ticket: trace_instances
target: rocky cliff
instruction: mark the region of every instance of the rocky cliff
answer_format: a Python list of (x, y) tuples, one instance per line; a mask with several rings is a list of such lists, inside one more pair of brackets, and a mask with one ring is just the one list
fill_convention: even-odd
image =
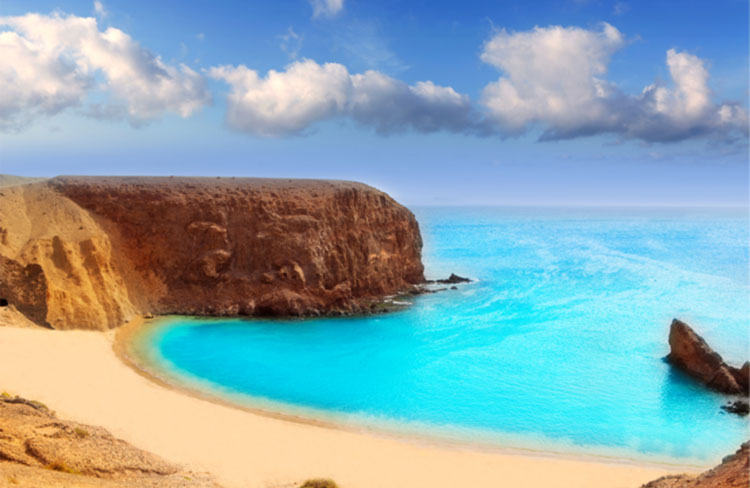
[(424, 280), (420, 257), (422, 243), (416, 219), (411, 212), (384, 193), (363, 184), (337, 181), (219, 178), (61, 177), (45, 181), (0, 187), (0, 297), (35, 322), (57, 328), (112, 328), (140, 313), (208, 315), (315, 315), (365, 312), (384, 295), (399, 293)]

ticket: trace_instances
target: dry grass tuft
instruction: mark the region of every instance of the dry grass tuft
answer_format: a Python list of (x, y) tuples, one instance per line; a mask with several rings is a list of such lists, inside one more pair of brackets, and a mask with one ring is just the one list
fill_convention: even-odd
[(339, 488), (336, 482), (331, 479), (325, 478), (316, 478), (312, 479), (308, 479), (302, 484), (300, 488)]
[(64, 463), (60, 461), (47, 464), (46, 468), (52, 470), (77, 475), (81, 473), (74, 469), (68, 466)]

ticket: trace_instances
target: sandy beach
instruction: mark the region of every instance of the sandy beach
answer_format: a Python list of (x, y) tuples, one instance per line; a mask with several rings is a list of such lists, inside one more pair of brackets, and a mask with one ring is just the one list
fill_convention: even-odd
[[(285, 486), (312, 477), (331, 477), (347, 488), (484, 486), (599, 488), (633, 488), (676, 469), (666, 466), (650, 466), (539, 455), (506, 454), (464, 448), (440, 446), (283, 420), (204, 400), (154, 383), (124, 364), (113, 351), (114, 332), (50, 331), (30, 328), (0, 327), (0, 383), (2, 389), (47, 403), (62, 417), (105, 427), (118, 437), (173, 462), (211, 473), (227, 488)], [(677, 471), (690, 471), (681, 466)]]

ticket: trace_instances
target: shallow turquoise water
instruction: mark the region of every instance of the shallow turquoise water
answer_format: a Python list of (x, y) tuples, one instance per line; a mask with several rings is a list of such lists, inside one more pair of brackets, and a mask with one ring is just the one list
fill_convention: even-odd
[(735, 449), (748, 435), (748, 421), (722, 412), (723, 397), (703, 389), (664, 363), (669, 323), (674, 315), (690, 322), (728, 361), (738, 363), (748, 357), (750, 312), (748, 223), (746, 212), (706, 210), (459, 209), (416, 209), (425, 241), (425, 260), (428, 278), (442, 277), (454, 272), (479, 280), (460, 289), (414, 298), (414, 305), (405, 311), (372, 317), (304, 320), (216, 320), (176, 319), (147, 333), (146, 345), (162, 373), (240, 402), (352, 423), (535, 449), (597, 453), (636, 458), (712, 463)]

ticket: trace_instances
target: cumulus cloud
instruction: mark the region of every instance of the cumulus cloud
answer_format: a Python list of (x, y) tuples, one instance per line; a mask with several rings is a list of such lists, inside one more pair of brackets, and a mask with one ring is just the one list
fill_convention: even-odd
[(300, 133), (317, 122), (337, 117), (348, 117), (363, 125), (375, 128), (378, 133), (385, 134), (409, 129), (424, 132), (444, 130), (461, 132), (473, 125), (470, 99), (449, 87), (438, 86), (428, 81), (410, 85), (375, 71), (369, 71), (359, 74), (350, 74), (345, 66), (335, 63), (320, 64), (307, 59), (292, 63), (283, 71), (270, 70), (264, 78), (255, 71), (244, 66), (222, 66), (212, 68), (208, 73), (214, 78), (223, 80), (232, 87), (227, 99), (227, 124), (233, 129), (263, 136), (278, 136)]
[(324, 17), (332, 17), (339, 13), (343, 8), (344, 4), (344, 0), (308, 0), (313, 8), (313, 18)]
[[(103, 120), (127, 119), (136, 126), (171, 112), (186, 118), (212, 101), (204, 74), (229, 84), (226, 119), (228, 127), (252, 134), (275, 137), (306, 132), (321, 120), (348, 119), (382, 134), (406, 131), (429, 132), (443, 131), (505, 137), (540, 130), (542, 140), (565, 139), (600, 134), (654, 142), (668, 142), (706, 136), (719, 141), (748, 136), (748, 113), (738, 103), (717, 103), (709, 87), (709, 75), (705, 61), (692, 54), (671, 48), (665, 55), (670, 80), (655, 82), (636, 94), (626, 93), (606, 78), (610, 59), (628, 43), (621, 31), (606, 23), (592, 29), (559, 26), (539, 27), (521, 32), (498, 31), (484, 44), (480, 59), (501, 71), (498, 80), (486, 84), (476, 105), (465, 95), (427, 80), (410, 85), (376, 70), (352, 73), (342, 64), (296, 60), (281, 71), (271, 70), (264, 75), (243, 65), (216, 66), (201, 74), (183, 64), (169, 64), (117, 28), (102, 28), (94, 17), (28, 14), (0, 19), (0, 130), (17, 130), (37, 119), (77, 106), (77, 113)], [(295, 60), (303, 38), (290, 28), (281, 38), (281, 48)], [(343, 0), (311, 0), (316, 16), (337, 14), (343, 7)], [(93, 4), (99, 18), (107, 14), (99, 0)]]
[(623, 45), (624, 39), (620, 32), (606, 23), (601, 31), (559, 27), (539, 28), (526, 32), (512, 33), (501, 31), (487, 42), (481, 55), (482, 60), (502, 70), (507, 75), (486, 86), (482, 96), (483, 103), (505, 133), (522, 133), (530, 122), (544, 121), (555, 127), (582, 127), (600, 123), (607, 115), (607, 106), (601, 102), (609, 97), (613, 89), (601, 77), (606, 71), (608, 62), (613, 52)]
[(624, 36), (613, 26), (604, 23), (597, 29), (554, 26), (516, 33), (498, 32), (485, 45), (481, 56), (482, 60), (500, 69), (504, 74), (497, 81), (489, 84), (483, 90), (481, 103), (487, 110), (487, 117), (503, 134), (520, 134), (534, 126), (543, 127), (542, 139), (559, 139), (606, 133), (613, 133), (626, 137), (660, 142), (674, 141), (696, 136), (712, 135), (726, 137), (734, 133), (747, 133), (748, 114), (741, 106), (731, 103), (715, 104), (708, 83), (708, 73), (702, 60), (692, 54), (670, 50), (666, 60), (672, 81), (672, 85), (654, 84), (647, 87), (639, 95), (628, 95), (604, 78), (611, 56), (625, 44)]
[[(128, 118), (136, 125), (170, 112), (186, 118), (212, 100), (203, 77), (186, 65), (172, 66), (165, 63), (160, 58), (141, 46), (123, 31), (111, 27), (101, 32), (96, 19), (73, 16), (27, 14), (23, 16), (0, 17), (0, 26), (7, 28), (0, 33), (0, 114), (0, 129), (9, 130), (19, 129), (39, 116), (55, 114), (69, 107), (82, 105), (93, 90), (104, 90), (112, 95), (117, 106), (123, 105)], [(100, 106), (91, 113), (117, 113)]]

